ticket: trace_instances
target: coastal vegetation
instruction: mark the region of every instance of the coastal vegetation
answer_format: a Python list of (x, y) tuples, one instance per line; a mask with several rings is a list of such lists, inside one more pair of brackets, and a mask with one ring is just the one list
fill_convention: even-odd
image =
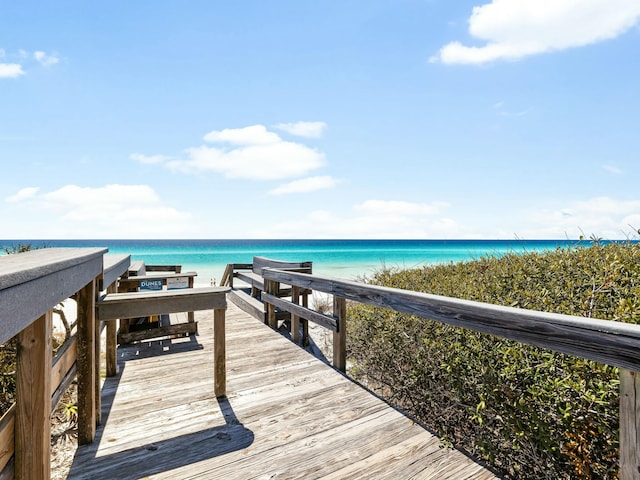
[[(349, 355), (354, 377), (437, 432), (448, 442), (487, 462), (507, 478), (530, 479), (618, 478), (618, 369), (613, 367), (379, 308), (354, 303), (349, 309)], [(594, 239), (590, 245), (551, 251), (483, 257), (473, 261), (408, 270), (382, 269), (369, 280), (374, 284), (521, 308), (633, 323), (640, 322), (640, 245), (632, 242), (606, 244)]]

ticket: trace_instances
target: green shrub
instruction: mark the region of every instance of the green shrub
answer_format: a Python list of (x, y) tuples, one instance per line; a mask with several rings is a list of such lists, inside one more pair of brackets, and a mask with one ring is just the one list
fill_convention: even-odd
[[(355, 304), (349, 308), (349, 355), (353, 363), (353, 375), (439, 433), (445, 440), (487, 461), (508, 478), (527, 479), (592, 478), (618, 478), (618, 369), (609, 366), (383, 309)], [(605, 244), (597, 243), (591, 246), (542, 253), (510, 254), (500, 258), (488, 257), (475, 261), (403, 271), (384, 270), (377, 273), (371, 281), (376, 284), (491, 303), (551, 312), (638, 323), (640, 316), (640, 245), (632, 243)]]

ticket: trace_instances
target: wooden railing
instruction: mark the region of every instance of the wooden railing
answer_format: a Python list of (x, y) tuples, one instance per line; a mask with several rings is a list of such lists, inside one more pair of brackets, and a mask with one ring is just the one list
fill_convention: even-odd
[[(213, 310), (214, 338), (214, 389), (216, 397), (224, 397), (226, 393), (226, 358), (225, 327), (226, 295), (231, 289), (227, 287), (201, 287), (195, 288), (143, 292), (109, 293), (101, 296), (97, 304), (97, 314), (99, 320), (114, 324), (118, 319), (190, 311)], [(165, 336), (174, 334), (169, 328), (156, 336)]]
[[(0, 264), (0, 345), (16, 336), (18, 344), (16, 363), (16, 404), (0, 419), (0, 470), (2, 478), (33, 479), (48, 479), (50, 475), (50, 413), (78, 371), (78, 437), (80, 443), (92, 442), (100, 411), (99, 388), (99, 329), (95, 321), (95, 300), (99, 289), (109, 287), (129, 264), (129, 256), (108, 256), (103, 266), (103, 255), (107, 249), (42, 249), (2, 257)], [(59, 303), (73, 296), (77, 303), (77, 332), (52, 361), (51, 337), (53, 310)]]
[[(311, 291), (290, 286), (282, 289), (280, 283), (271, 286), (261, 275), (263, 268), (274, 268), (285, 271), (312, 274), (312, 261), (298, 262), (284, 261), (258, 256), (253, 256), (253, 263), (228, 264), (222, 277), (220, 285), (232, 287), (233, 291), (231, 300), (243, 310), (268, 324), (273, 328), (277, 328), (279, 320), (291, 319), (291, 333), (293, 341), (307, 346), (309, 342), (308, 322), (306, 318), (294, 315), (290, 315), (288, 310), (276, 311), (277, 298), (270, 303), (262, 302), (263, 297), (267, 295), (271, 297), (291, 297), (294, 304), (302, 303), (302, 307), (307, 307)], [(234, 278), (238, 280), (249, 288), (250, 292), (246, 293), (242, 287), (234, 289)], [(302, 335), (300, 335), (300, 327), (302, 327)]]
[(297, 273), (265, 267), (260, 274), (270, 285), (269, 290), (275, 289), (280, 283), (333, 295), (334, 315), (325, 315), (296, 304), (296, 300), (288, 301), (268, 293), (262, 296), (265, 302), (289, 311), (294, 315), (322, 325), (334, 332), (333, 358), (334, 366), (344, 372), (346, 364), (346, 300), (389, 309), (492, 335), (615, 366), (620, 368), (620, 478), (625, 480), (640, 479), (640, 378), (640, 326), (616, 322), (506, 307), (342, 280), (323, 276)]

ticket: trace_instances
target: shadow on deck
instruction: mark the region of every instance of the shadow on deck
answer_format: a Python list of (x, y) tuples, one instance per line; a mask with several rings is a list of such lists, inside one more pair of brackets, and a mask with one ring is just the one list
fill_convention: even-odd
[(279, 479), (290, 478), (313, 479), (377, 478), (490, 479), (498, 477), (458, 451), (442, 448), (438, 438), (319, 360), (230, 304), (227, 313), (227, 398), (218, 400), (213, 393), (213, 324), (210, 311), (196, 313), (200, 334), (189, 338), (127, 346), (119, 349), (119, 375), (106, 379), (103, 389), (103, 423), (98, 429), (95, 444), (78, 448), (68, 479), (105, 479), (172, 478)]

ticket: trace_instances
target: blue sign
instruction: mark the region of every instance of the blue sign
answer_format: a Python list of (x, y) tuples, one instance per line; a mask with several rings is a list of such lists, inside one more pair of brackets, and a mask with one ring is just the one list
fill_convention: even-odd
[(162, 279), (154, 279), (152, 280), (140, 280), (139, 285), (139, 289), (142, 290), (162, 290), (163, 288), (163, 284)]

